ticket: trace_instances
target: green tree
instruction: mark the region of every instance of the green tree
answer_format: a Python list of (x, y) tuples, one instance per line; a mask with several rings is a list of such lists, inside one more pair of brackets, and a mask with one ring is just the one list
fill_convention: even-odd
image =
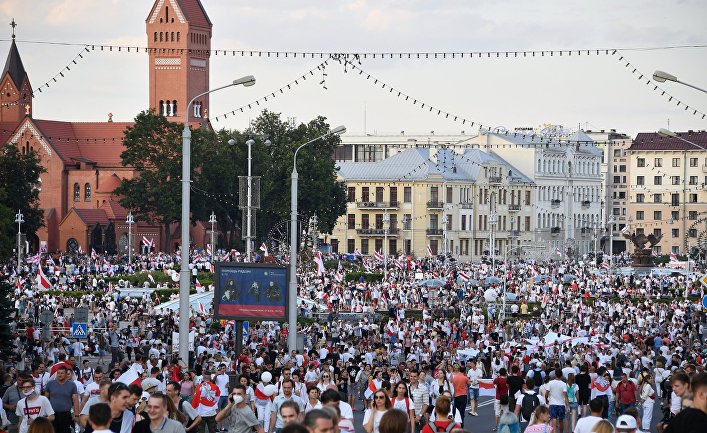
[(15, 213), (5, 205), (7, 199), (7, 195), (4, 189), (0, 187), (0, 261), (6, 262), (12, 255), (13, 248), (16, 244), (16, 232), (14, 223)]
[(16, 320), (16, 310), (12, 298), (12, 294), (14, 293), (13, 286), (9, 281), (9, 277), (7, 275), (0, 277), (0, 341), (4, 342), (0, 346), (0, 359), (5, 360), (9, 360), (14, 354), (15, 347), (13, 333), (11, 327), (12, 323)]
[[(116, 189), (116, 194), (122, 196), (120, 203), (128, 209), (135, 211), (137, 219), (162, 225), (166, 233), (166, 250), (170, 250), (171, 241), (169, 225), (180, 220), (181, 214), (181, 202), (182, 136), (183, 124), (171, 122), (163, 116), (155, 114), (154, 110), (140, 112), (136, 117), (134, 125), (126, 129), (124, 139), (125, 150), (121, 155), (123, 166), (133, 166), (139, 174), (133, 179), (123, 179), (120, 186)], [(193, 129), (192, 134), (192, 155), (198, 152), (205, 135), (201, 129)], [(192, 160), (192, 173), (199, 173), (198, 161)]]
[[(28, 238), (35, 234), (38, 229), (43, 226), (43, 211), (39, 206), (39, 195), (41, 188), (40, 175), (46, 171), (40, 164), (40, 156), (35, 152), (21, 153), (15, 144), (8, 144), (0, 152), (0, 188), (6, 193), (0, 197), (0, 231), (14, 239), (14, 216), (18, 209), (22, 211), (25, 222), (22, 226), (22, 231), (27, 234)], [(2, 242), (0, 249), (0, 256), (5, 257), (12, 252), (14, 242), (7, 243)]]

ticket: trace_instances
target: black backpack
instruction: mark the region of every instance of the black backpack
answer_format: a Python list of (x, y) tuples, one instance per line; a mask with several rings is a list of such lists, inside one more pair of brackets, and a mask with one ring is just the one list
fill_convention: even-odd
[(540, 405), (540, 401), (537, 394), (525, 394), (524, 392), (523, 397), (521, 404), (521, 413), (524, 419), (529, 421), (535, 409)]
[(533, 370), (533, 377), (534, 383), (536, 387), (539, 387), (543, 385), (543, 374), (542, 370)]

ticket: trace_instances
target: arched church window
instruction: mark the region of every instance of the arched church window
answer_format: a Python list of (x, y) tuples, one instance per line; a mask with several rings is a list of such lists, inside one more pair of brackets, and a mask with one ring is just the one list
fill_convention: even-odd
[(176, 41), (179, 42), (180, 42), (180, 32), (178, 31), (176, 35)]
[(73, 192), (74, 197), (74, 201), (76, 202), (80, 201), (80, 187), (78, 183), (75, 183), (74, 186)]
[(157, 42), (158, 38), (158, 32), (154, 32), (154, 42)]
[(160, 100), (159, 103), (159, 114), (163, 116), (165, 115), (164, 105), (164, 101), (162, 100)]
[(170, 38), (171, 40), (169, 41), (174, 42), (175, 40), (175, 33), (173, 32), (171, 32), (171, 38)]
[(88, 183), (87, 182), (84, 186), (84, 193), (85, 201), (90, 201), (91, 199), (91, 185)]
[(165, 8), (166, 18), (166, 22), (169, 22), (169, 8), (167, 5)]
[(173, 105), (173, 116), (178, 116), (177, 103), (177, 101), (175, 100), (172, 101)]

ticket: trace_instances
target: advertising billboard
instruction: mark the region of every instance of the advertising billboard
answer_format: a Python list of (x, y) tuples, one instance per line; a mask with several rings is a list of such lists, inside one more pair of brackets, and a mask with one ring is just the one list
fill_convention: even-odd
[(214, 301), (214, 313), (217, 319), (238, 320), (262, 320), (287, 321), (288, 289), (288, 271), (286, 267), (268, 264), (244, 263), (217, 263), (215, 269), (216, 275)]

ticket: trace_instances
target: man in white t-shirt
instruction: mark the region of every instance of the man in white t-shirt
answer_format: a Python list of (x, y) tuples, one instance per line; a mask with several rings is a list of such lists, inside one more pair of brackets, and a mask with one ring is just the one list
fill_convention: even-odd
[(578, 420), (572, 433), (591, 433), (593, 428), (598, 422), (602, 420), (602, 412), (604, 404), (603, 400), (594, 398), (589, 402), (590, 416), (582, 417)]
[[(545, 397), (549, 404), (550, 412), (550, 418), (554, 431), (564, 431), (564, 421), (566, 413), (569, 407), (569, 402), (567, 392), (567, 384), (562, 380), (563, 376), (561, 369), (557, 368), (555, 371), (555, 378), (546, 384), (546, 392)], [(559, 430), (557, 426), (559, 420)]]
[[(229, 376), (226, 372), (226, 363), (222, 363), (218, 366), (218, 370), (213, 380), (214, 384), (218, 387), (220, 391), (220, 395), (218, 405), (219, 410), (224, 409), (228, 402), (229, 393), (228, 392)], [(223, 421), (222, 421), (219, 426), (222, 430), (225, 429), (225, 425)]]
[[(477, 411), (479, 395), (479, 382), (483, 377), (483, 371), (479, 363), (477, 363), (475, 358), (470, 361), (470, 367), (467, 373), (469, 380), (470, 385), (468, 390), (470, 405), (470, 409), (468, 413), (473, 416), (478, 416)], [(464, 407), (459, 409), (464, 410)]]

